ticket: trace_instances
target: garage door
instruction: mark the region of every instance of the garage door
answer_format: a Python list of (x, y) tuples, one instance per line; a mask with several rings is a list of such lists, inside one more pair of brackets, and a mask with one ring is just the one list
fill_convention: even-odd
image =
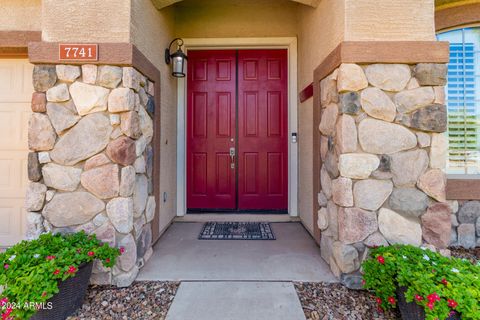
[(31, 112), (30, 105), (31, 95), (33, 91), (32, 82), (32, 74), (33, 66), (23, 59), (0, 59), (0, 247), (12, 245), (22, 239), (24, 232), (25, 219), (24, 198), (26, 187), (28, 182), (27, 171), (27, 157), (28, 153), (27, 132), (28, 117)]

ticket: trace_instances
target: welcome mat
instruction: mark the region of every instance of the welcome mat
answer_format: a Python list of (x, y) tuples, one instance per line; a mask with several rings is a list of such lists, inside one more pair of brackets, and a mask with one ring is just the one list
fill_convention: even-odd
[(270, 223), (262, 222), (206, 222), (204, 225), (198, 239), (203, 240), (275, 240), (275, 238)]

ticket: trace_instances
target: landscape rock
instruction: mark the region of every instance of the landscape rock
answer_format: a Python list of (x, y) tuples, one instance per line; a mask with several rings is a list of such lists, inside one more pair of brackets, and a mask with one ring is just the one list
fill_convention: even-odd
[(133, 283), (137, 276), (139, 271), (139, 268), (135, 265), (130, 271), (123, 273), (118, 274), (114, 276), (112, 280), (112, 284), (120, 288), (124, 287), (128, 287)]
[(80, 68), (79, 66), (69, 65), (56, 65), (56, 71), (58, 79), (62, 81), (68, 82), (72, 82), (76, 80), (80, 75)]
[(439, 104), (446, 104), (446, 98), (445, 87), (443, 86), (436, 86), (432, 89), (434, 89), (435, 98), (434, 103)]
[(394, 97), (394, 101), (397, 107), (397, 110), (402, 113), (409, 113), (415, 110), (426, 106), (432, 103), (435, 99), (434, 91), (432, 87), (420, 87), (415, 89), (407, 90), (397, 93)]
[(469, 249), (476, 247), (475, 226), (474, 224), (460, 224), (457, 229), (457, 239), (458, 237), (457, 244), (458, 246)]
[(127, 88), (117, 88), (113, 89), (108, 98), (108, 108), (109, 112), (116, 113), (135, 110), (134, 109), (135, 97), (134, 93), (131, 89)]
[(389, 205), (391, 209), (405, 216), (410, 217), (420, 217), (426, 210), (428, 206), (429, 201), (428, 196), (424, 193), (415, 188), (395, 188), (392, 193), (389, 200)]
[(74, 82), (70, 87), (70, 93), (76, 107), (78, 114), (82, 116), (88, 114), (107, 110), (107, 105), (109, 90), (105, 88), (98, 86), (87, 84), (80, 82)]
[(322, 190), (325, 195), (327, 199), (330, 199), (332, 195), (332, 180), (326, 170), (325, 166), (322, 166), (320, 173), (321, 186)]
[(384, 236), (379, 232), (377, 232), (379, 231), (375, 232), (366, 238), (363, 243), (368, 247), (375, 247), (384, 246), (388, 246), (388, 243)]
[(35, 65), (33, 71), (32, 77), (34, 90), (38, 92), (45, 92), (55, 84), (57, 79), (56, 71), (56, 67), (52, 65)]
[(323, 232), (321, 237), (320, 244), (320, 254), (323, 260), (327, 262), (328, 263), (330, 262), (330, 258), (333, 257), (333, 252), (332, 254), (334, 240), (332, 237), (326, 236)]
[(441, 133), (447, 131), (447, 123), (448, 123), (446, 106), (441, 104), (434, 104), (424, 107), (412, 112), (410, 119), (405, 125), (415, 129), (430, 132), (434, 132)]
[(123, 73), (123, 71), (121, 67), (105, 65), (98, 67), (98, 74), (96, 80), (96, 84), (105, 87), (113, 89), (117, 87), (120, 83), (122, 79)]
[(36, 212), (27, 212), (26, 215), (26, 226), (25, 237), (27, 240), (31, 240), (36, 239), (45, 231), (44, 229), (43, 222), (44, 220), (41, 214)]
[(146, 223), (148, 223), (152, 221), (154, 219), (156, 206), (155, 197), (153, 196), (149, 196), (147, 201), (145, 214), (146, 218)]
[(328, 104), (333, 102), (334, 103), (338, 102), (337, 82), (336, 81), (338, 72), (336, 69), (335, 71), (322, 80), (320, 81), (321, 103), (322, 106), (326, 106)]
[(97, 65), (89, 64), (85, 64), (81, 66), (82, 72), (82, 82), (86, 83), (87, 84), (95, 84), (96, 82), (97, 75), (98, 69)]
[(136, 243), (137, 251), (137, 259), (140, 259), (145, 256), (146, 253), (149, 248), (151, 248), (152, 240), (152, 233), (150, 224), (147, 224), (142, 227), (141, 233)]
[(118, 247), (124, 248), (124, 252), (117, 259), (117, 264), (122, 270), (127, 271), (131, 270), (135, 265), (137, 258), (137, 249), (134, 237), (130, 233), (128, 235), (121, 237), (118, 242)]
[(471, 224), (475, 223), (480, 216), (480, 201), (468, 201), (463, 204), (459, 210), (458, 215), (458, 219), (460, 223), (465, 224)]
[(361, 108), (361, 104), (360, 95), (358, 92), (347, 92), (339, 95), (339, 107), (340, 113), (345, 114), (357, 115), (359, 112)]
[(369, 179), (365, 180), (357, 181), (354, 185), (353, 191), (354, 199), (354, 205), (359, 208), (374, 211), (379, 209), (388, 198), (391, 193), (393, 189), (393, 185), (391, 181), (385, 180), (380, 180)]
[(95, 113), (83, 117), (76, 125), (60, 138), (50, 155), (55, 162), (66, 165), (73, 165), (83, 160), (87, 159), (103, 150), (108, 144), (112, 130), (107, 116), (99, 113)]
[(424, 148), (430, 146), (431, 142), (431, 139), (429, 134), (428, 133), (420, 132), (416, 132), (418, 143), (418, 144), (420, 148)]
[(447, 203), (436, 203), (429, 207), (426, 214), (421, 217), (423, 237), (427, 243), (431, 244), (438, 248), (444, 249), (448, 247), (451, 237), (451, 227), (450, 208)]
[(333, 245), (333, 254), (335, 261), (341, 272), (346, 273), (350, 273), (358, 269), (360, 265), (358, 257), (358, 252), (353, 246), (347, 245), (337, 241)]
[[(99, 240), (110, 245), (111, 247), (115, 247), (116, 243), (116, 231), (113, 225), (109, 222), (104, 222), (101, 226), (94, 230), (94, 232)], [(103, 215), (99, 215), (97, 216), (101, 216)]]
[(38, 155), (38, 160), (40, 164), (44, 164), (52, 162), (51, 161), (49, 152), (39, 152)]
[(97, 214), (105, 209), (105, 204), (94, 196), (87, 192), (70, 192), (68, 193), (56, 193), (51, 201), (47, 203), (43, 211), (44, 216), (54, 227), (65, 227), (83, 224), (89, 221)]
[(110, 159), (103, 153), (100, 153), (90, 158), (85, 162), (84, 169), (85, 171), (107, 164), (111, 163)]
[(412, 77), (408, 83), (406, 89), (409, 90), (419, 88), (420, 86), (416, 78)]
[(136, 158), (136, 150), (135, 141), (125, 136), (122, 136), (114, 140), (109, 143), (106, 150), (108, 157), (114, 162), (126, 166), (133, 164)]
[(89, 170), (83, 172), (81, 176), (81, 183), (83, 187), (96, 196), (101, 199), (107, 199), (112, 198), (118, 196), (119, 192), (119, 172), (118, 165), (114, 164), (107, 164), (102, 166), (96, 167)]
[(358, 130), (360, 144), (363, 150), (370, 153), (381, 154), (390, 154), (404, 150), (407, 150), (413, 148), (417, 145), (417, 140), (415, 135), (411, 131), (404, 127), (399, 125), (379, 120), (368, 118), (360, 122)]
[(446, 168), (446, 164), (448, 155), (448, 138), (443, 134), (433, 134), (431, 139), (430, 156), (430, 167), (433, 168), (442, 169)]
[(134, 190), (135, 184), (136, 175), (135, 170), (133, 166), (127, 166), (122, 168), (121, 173), (121, 179), (120, 183), (119, 192), (120, 196), (124, 197), (128, 197), (132, 195)]
[(436, 200), (440, 202), (446, 202), (446, 178), (444, 173), (439, 169), (431, 169), (423, 174), (419, 179), (417, 183), (417, 187), (423, 191), (428, 195)]
[(357, 208), (339, 208), (338, 213), (339, 240), (346, 244), (351, 244), (365, 240), (370, 235), (378, 229), (377, 217), (375, 212), (368, 211)]
[(144, 80), (142, 74), (132, 67), (124, 67), (123, 70), (123, 86), (135, 90), (137, 93), (140, 89), (141, 85), (145, 85)]
[(322, 114), (321, 120), (319, 125), (319, 129), (322, 134), (327, 135), (332, 135), (335, 131), (335, 125), (337, 120), (338, 114), (338, 107), (337, 105), (332, 103), (325, 108)]
[(117, 231), (120, 233), (127, 234), (132, 231), (133, 227), (133, 202), (132, 198), (128, 198), (118, 197), (120, 198), (115, 198), (109, 201), (106, 207), (108, 217)]
[(365, 72), (367, 78), (369, 83), (374, 86), (386, 91), (398, 92), (404, 89), (409, 81), (411, 77), (410, 67), (408, 65), (400, 64), (371, 64), (366, 67)]
[(371, 117), (386, 121), (391, 122), (395, 119), (396, 113), (396, 106), (388, 96), (381, 90), (377, 88), (367, 88), (362, 91), (361, 96), (361, 104), (364, 111)]
[(139, 156), (135, 161), (133, 165), (137, 173), (146, 173), (146, 164), (144, 156)]
[(38, 157), (36, 152), (30, 152), (28, 153), (27, 162), (27, 168), (28, 178), (30, 181), (37, 182), (41, 180), (42, 179), (41, 166), (39, 162)]
[(140, 120), (137, 112), (133, 111), (128, 111), (130, 112), (125, 112), (121, 113), (121, 126), (120, 126), (123, 133), (129, 137), (136, 139), (140, 137), (142, 133), (140, 126)]
[(45, 185), (51, 188), (64, 191), (75, 191), (80, 183), (80, 177), (82, 170), (78, 168), (68, 166), (64, 166), (53, 163), (49, 163), (44, 165), (42, 169), (42, 173), (44, 180)]
[(339, 165), (338, 165), (341, 176), (354, 179), (364, 179), (368, 178), (373, 171), (378, 168), (380, 161), (378, 157), (374, 155), (370, 154), (362, 153), (348, 153), (344, 154), (341, 154), (339, 158)]
[(359, 65), (353, 64), (347, 64), (345, 63), (340, 66), (338, 70), (337, 83), (337, 88), (339, 92), (352, 91), (358, 91), (363, 89), (367, 87), (368, 83), (367, 79), (363, 70)]
[(67, 85), (65, 83), (61, 83), (47, 90), (46, 95), (47, 101), (52, 102), (63, 102), (69, 100), (70, 98)]
[(421, 63), (420, 63), (415, 66), (414, 71), (414, 75), (420, 85), (425, 86), (442, 86), (446, 85), (447, 81), (447, 73), (448, 69), (446, 64)]
[(144, 108), (139, 108), (138, 113), (139, 120), (140, 124), (140, 128), (143, 135), (147, 141), (148, 142), (150, 142), (153, 137), (154, 130), (153, 127), (153, 121), (152, 119), (145, 110)]
[(46, 151), (51, 150), (54, 146), (57, 136), (51, 123), (48, 116), (42, 113), (32, 113), (29, 120), (28, 127), (28, 143), (29, 149), (36, 151)]
[(340, 177), (332, 181), (332, 197), (334, 202), (338, 205), (346, 207), (350, 207), (353, 206), (352, 180), (344, 177)]
[(81, 117), (77, 115), (75, 107), (71, 101), (64, 103), (57, 103), (49, 102), (46, 107), (46, 111), (55, 130), (59, 134), (65, 130), (75, 125), (79, 121)]
[(30, 211), (38, 211), (42, 209), (45, 201), (45, 194), (46, 196), (47, 187), (43, 184), (35, 182), (31, 182), (27, 188), (25, 200), (25, 210)]
[(339, 236), (338, 231), (338, 208), (336, 204), (332, 201), (329, 200), (327, 204), (328, 222), (328, 228), (322, 233), (322, 237), (323, 235), (331, 237), (336, 240), (338, 240)]
[(338, 166), (339, 160), (337, 153), (334, 151), (328, 151), (325, 158), (324, 165), (326, 170), (332, 178), (334, 178), (338, 177), (340, 173), (339, 170)]
[(424, 173), (428, 166), (429, 159), (426, 151), (422, 149), (418, 149), (414, 150), (402, 152), (391, 154), (391, 171), (393, 175), (393, 181), (396, 186), (414, 186), (422, 173)]
[(135, 152), (137, 157), (141, 156), (145, 150), (148, 143), (144, 136), (140, 136), (140, 138), (135, 141)]
[(417, 219), (407, 218), (387, 208), (381, 208), (378, 217), (379, 230), (390, 244), (398, 243), (401, 244), (410, 244), (416, 246), (420, 246), (422, 242), (422, 230), (419, 222)]
[(328, 200), (325, 194), (322, 189), (317, 195), (317, 197), (318, 205), (321, 207), (326, 207)]
[(324, 207), (319, 210), (318, 209), (317, 225), (320, 230), (326, 230), (328, 227), (328, 213), (326, 208)]
[(344, 153), (355, 152), (357, 148), (357, 131), (354, 118), (350, 116), (345, 114), (340, 117), (336, 125), (336, 137), (337, 141), (336, 145), (339, 153)]
[(134, 212), (134, 216), (137, 217), (141, 215), (144, 211), (146, 207), (148, 195), (148, 184), (146, 176), (142, 174), (138, 174), (137, 176), (136, 174), (135, 185), (133, 194)]

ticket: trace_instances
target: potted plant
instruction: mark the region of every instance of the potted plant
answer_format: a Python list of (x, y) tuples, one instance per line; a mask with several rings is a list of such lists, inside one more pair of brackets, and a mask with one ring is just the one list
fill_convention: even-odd
[(64, 319), (82, 305), (92, 270), (93, 261), (97, 259), (106, 267), (112, 267), (121, 251), (99, 241), (94, 234), (90, 235), (83, 232), (63, 235), (47, 233), (43, 234), (37, 239), (29, 241), (22, 241), (0, 254), (0, 312), (2, 320), (19, 319)]
[(369, 258), (363, 262), (362, 267), (364, 284), (364, 288), (371, 290), (375, 293), (379, 309), (392, 308), (398, 306), (403, 318), (408, 320), (425, 319), (429, 320), (442, 319), (480, 319), (480, 265), (473, 265), (470, 261), (454, 258), (448, 258), (425, 248), (419, 248), (409, 245), (394, 245), (387, 247), (379, 247), (372, 250)]

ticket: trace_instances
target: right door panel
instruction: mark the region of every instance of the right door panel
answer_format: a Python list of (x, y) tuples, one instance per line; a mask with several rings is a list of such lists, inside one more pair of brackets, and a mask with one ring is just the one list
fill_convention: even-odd
[(287, 210), (288, 204), (288, 100), (287, 95), (288, 81), (287, 50), (240, 50), (238, 54), (238, 210)]

